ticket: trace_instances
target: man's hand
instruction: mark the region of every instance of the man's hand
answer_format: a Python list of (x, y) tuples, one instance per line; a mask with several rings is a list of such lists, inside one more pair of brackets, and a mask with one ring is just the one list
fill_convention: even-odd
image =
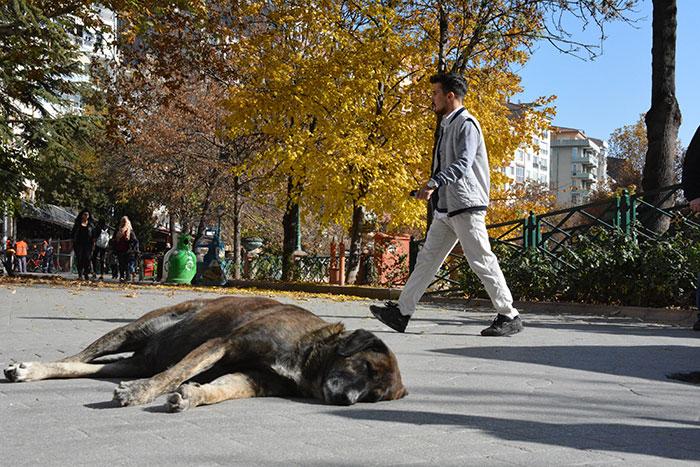
[(431, 188), (426, 185), (428, 184), (424, 184), (418, 191), (415, 196), (417, 199), (424, 200), (428, 200), (432, 194), (436, 189), (437, 188)]
[(692, 211), (696, 212), (700, 212), (700, 198), (697, 198), (690, 201), (690, 207)]

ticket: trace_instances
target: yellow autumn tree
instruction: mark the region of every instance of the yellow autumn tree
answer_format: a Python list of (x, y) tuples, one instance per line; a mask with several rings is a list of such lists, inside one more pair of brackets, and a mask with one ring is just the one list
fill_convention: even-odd
[(409, 3), (363, 0), (353, 2), (264, 0), (243, 5), (243, 16), (251, 18), (249, 29), (237, 41), (237, 55), (246, 68), (230, 91), (231, 132), (261, 131), (272, 141), (262, 157), (278, 166), (275, 177), (269, 179), (270, 187), (282, 187), (279, 203), (285, 212), (285, 256), (289, 259), (293, 250), (294, 213), (313, 212), (323, 223), (348, 226), (354, 241), (367, 210), (388, 220), (388, 229), (421, 225), (426, 205), (406, 195), (428, 178), (436, 119), (429, 111), (429, 76), (436, 72), (451, 71), (465, 75), (470, 88), (464, 103), (482, 124), (490, 156), (493, 189), (497, 197), (507, 178), (499, 170), (509, 164), (516, 149), (546, 128), (553, 112), (550, 107), (553, 97), (540, 98), (514, 116), (505, 105), (521, 88), (515, 68), (527, 62), (533, 41), (548, 31), (544, 20), (546, 11), (556, 8), (574, 8), (569, 5), (519, 1), (435, 0)]
[[(260, 17), (260, 28), (239, 44), (249, 65), (246, 77), (233, 89), (227, 105), (232, 114), (231, 131), (251, 131), (253, 123), (276, 142), (266, 152), (266, 157), (280, 162), (275, 184), (284, 183), (288, 189), (280, 199), (280, 206), (288, 213), (298, 205), (308, 212), (314, 212), (325, 225), (358, 226), (364, 219), (363, 211), (392, 212), (391, 224), (398, 226), (416, 224), (422, 211), (407, 195), (422, 179), (423, 162), (430, 151), (430, 116), (424, 101), (426, 85), (419, 81), (425, 60), (419, 42), (404, 40), (417, 27), (410, 14), (373, 0), (345, 4), (329, 1), (303, 2), (266, 2), (253, 13)], [(359, 242), (354, 245), (359, 254)]]
[(544, 10), (538, 2), (525, 2), (509, 1), (485, 2), (470, 0), (445, 1), (437, 0), (427, 4), (423, 13), (429, 26), (427, 36), (431, 39), (436, 72), (455, 72), (463, 75), (468, 82), (469, 88), (463, 104), (480, 122), (487, 147), (491, 172), (492, 199), (512, 201), (490, 208), (486, 222), (496, 222), (503, 218), (516, 217), (523, 208), (513, 201), (513, 188), (505, 186), (509, 179), (500, 170), (510, 164), (518, 147), (531, 141), (533, 135), (540, 133), (549, 126), (549, 122), (555, 111), (550, 107), (555, 97), (542, 97), (526, 105), (517, 113), (513, 113), (506, 105), (517, 93), (521, 92), (520, 77), (512, 70), (525, 64), (529, 58), (528, 49), (544, 29)]

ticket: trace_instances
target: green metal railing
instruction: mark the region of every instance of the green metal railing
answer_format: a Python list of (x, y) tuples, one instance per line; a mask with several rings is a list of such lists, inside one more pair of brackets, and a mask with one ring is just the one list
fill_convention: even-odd
[[(662, 216), (671, 219), (672, 230), (684, 227), (696, 229), (700, 229), (700, 224), (694, 219), (688, 208), (688, 204), (678, 203), (680, 199), (680, 185), (673, 185), (644, 193), (630, 194), (625, 190), (615, 198), (537, 215), (532, 211), (526, 218), (486, 226), (491, 234), (492, 245), (499, 245), (523, 254), (528, 248), (535, 248), (549, 258), (557, 269), (566, 268), (576, 270), (575, 266), (567, 262), (565, 252), (574, 240), (582, 235), (597, 239), (596, 233), (600, 230), (618, 230), (641, 240), (648, 241), (656, 241), (662, 236), (644, 227), (644, 223), (652, 216)], [(452, 278), (459, 269), (467, 267), (466, 260), (463, 255), (451, 254), (428, 288), (438, 285), (440, 290), (431, 291), (427, 293), (441, 293), (459, 290), (458, 281)], [(418, 251), (423, 242), (412, 239), (409, 267), (413, 270)], [(662, 207), (670, 203), (675, 203), (669, 207)]]
[[(524, 253), (530, 248), (536, 248), (552, 261), (556, 268), (577, 269), (566, 260), (566, 251), (575, 239), (583, 235), (596, 238), (597, 229), (618, 230), (642, 240), (653, 241), (660, 236), (643, 227), (643, 222), (653, 215), (665, 216), (672, 220), (673, 229), (680, 225), (700, 229), (700, 224), (689, 215), (688, 204), (677, 203), (670, 207), (660, 208), (669, 202), (679, 200), (680, 184), (645, 193), (633, 194), (623, 192), (615, 198), (537, 215), (532, 212), (524, 218), (487, 226), (493, 246), (500, 245), (517, 253)], [(441, 293), (460, 290), (456, 274), (468, 265), (463, 255), (452, 252), (428, 288), (438, 286), (439, 290), (427, 293)], [(300, 258), (297, 262), (299, 280), (309, 282), (328, 282), (330, 270), (330, 256), (308, 255)], [(282, 258), (278, 255), (261, 255), (254, 258), (250, 265), (250, 279), (280, 280), (282, 273)], [(413, 271), (418, 253), (424, 241), (411, 238), (409, 253), (409, 270)], [(228, 260), (225, 269), (229, 278), (232, 265)], [(651, 203), (652, 198), (657, 201)]]
[[(327, 282), (330, 274), (330, 255), (308, 255), (300, 257), (296, 263), (298, 269), (297, 280), (307, 282)], [(280, 280), (282, 275), (282, 259), (281, 255), (261, 255), (253, 258), (250, 265), (250, 279), (257, 279)]]

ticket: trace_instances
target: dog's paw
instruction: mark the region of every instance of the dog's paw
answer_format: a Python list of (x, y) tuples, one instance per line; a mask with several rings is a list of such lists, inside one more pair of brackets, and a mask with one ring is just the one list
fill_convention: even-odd
[(34, 381), (40, 378), (36, 369), (38, 368), (38, 364), (31, 362), (24, 362), (10, 365), (10, 366), (4, 369), (4, 374), (7, 379), (12, 382), (23, 382)]
[(154, 394), (152, 388), (153, 385), (149, 379), (142, 379), (128, 382), (121, 382), (114, 392), (113, 400), (117, 401), (122, 406), (127, 406), (143, 404), (150, 402), (156, 398), (158, 394)]
[(196, 383), (191, 383), (182, 385), (174, 392), (168, 395), (167, 402), (167, 408), (169, 412), (181, 412), (187, 410), (196, 406), (193, 399), (194, 393), (200, 385)]

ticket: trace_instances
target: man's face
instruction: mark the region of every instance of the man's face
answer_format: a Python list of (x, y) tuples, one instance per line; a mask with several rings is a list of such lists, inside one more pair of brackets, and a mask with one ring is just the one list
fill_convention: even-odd
[(434, 108), (435, 112), (439, 115), (445, 115), (448, 106), (448, 102), (452, 99), (454, 99), (454, 93), (449, 93), (445, 94), (442, 87), (441, 83), (433, 83), (432, 101)]

